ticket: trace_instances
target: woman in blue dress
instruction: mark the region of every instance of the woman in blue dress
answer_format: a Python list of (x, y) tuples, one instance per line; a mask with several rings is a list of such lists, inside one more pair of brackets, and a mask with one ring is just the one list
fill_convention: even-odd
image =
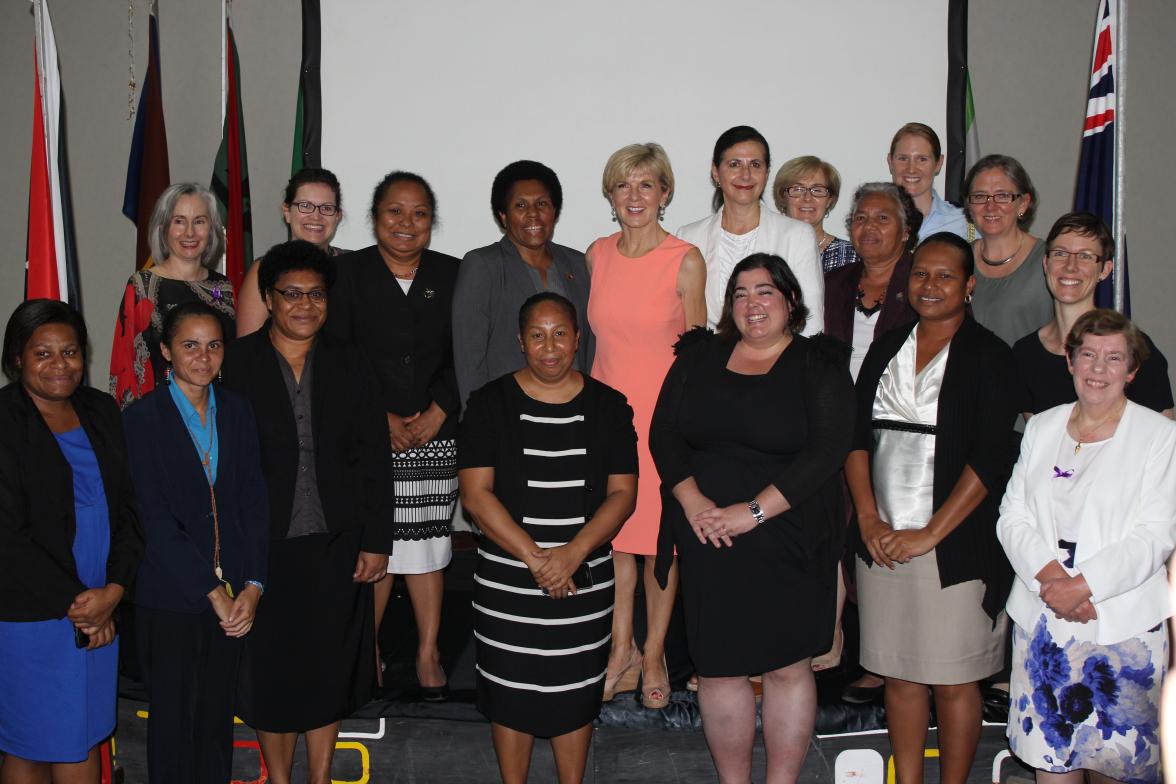
[(111, 396), (82, 385), (88, 336), (82, 317), (65, 302), (33, 299), (19, 306), (9, 320), (4, 337), (2, 365), (10, 384), (0, 390), (0, 750), (5, 756), (0, 777), (4, 782), (96, 782), (99, 775), (98, 746), (115, 730), (118, 647), (114, 612), (137, 568), (144, 544), (135, 508), (120, 414)]

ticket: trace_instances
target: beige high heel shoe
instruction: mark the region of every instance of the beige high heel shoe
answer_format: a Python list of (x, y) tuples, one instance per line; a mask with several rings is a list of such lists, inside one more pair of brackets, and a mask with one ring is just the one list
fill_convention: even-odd
[(606, 677), (604, 688), (603, 702), (611, 702), (617, 693), (632, 691), (636, 688), (643, 661), (640, 651), (634, 650), (627, 664), (616, 676)]

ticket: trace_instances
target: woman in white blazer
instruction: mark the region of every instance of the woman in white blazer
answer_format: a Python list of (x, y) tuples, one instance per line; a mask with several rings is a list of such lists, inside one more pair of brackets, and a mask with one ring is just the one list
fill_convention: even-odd
[(810, 317), (802, 334), (813, 335), (824, 329), (824, 282), (814, 231), (809, 225), (773, 211), (762, 199), (770, 174), (770, 153), (767, 141), (756, 129), (748, 126), (736, 126), (725, 131), (716, 142), (713, 153), (711, 175), (715, 190), (712, 215), (679, 228), (675, 235), (701, 249), (707, 267), (706, 298), (708, 328), (716, 329), (721, 314), (726, 287), (731, 271), (738, 262), (754, 253), (769, 253), (784, 258), (800, 284), (804, 301), (810, 309)]
[(1123, 391), (1147, 356), (1147, 344), (1135, 326), (1115, 310), (1095, 309), (1078, 318), (1064, 344), (1079, 401), (1036, 414), (1027, 424), (1019, 458), (1001, 505), (997, 534), (1017, 574), (1006, 610), (1015, 623), (1008, 737), (1014, 754), (1038, 770), (1038, 782), (1080, 781), (1086, 770), (1120, 781), (1160, 781), (1158, 737), (1160, 687), (1168, 662), (1166, 562), (1176, 543), (1176, 423), (1127, 399)]

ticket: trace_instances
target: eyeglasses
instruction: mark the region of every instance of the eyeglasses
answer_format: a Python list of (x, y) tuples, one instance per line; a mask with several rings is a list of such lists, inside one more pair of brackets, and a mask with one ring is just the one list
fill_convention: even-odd
[(1073, 252), (1058, 248), (1049, 248), (1046, 253), (1047, 259), (1051, 262), (1060, 264), (1064, 264), (1071, 258), (1075, 258), (1078, 262), (1086, 264), (1095, 264), (1104, 260), (1102, 257), (1090, 251), (1081, 251)]
[(831, 191), (828, 187), (820, 185), (809, 187), (798, 185), (793, 185), (783, 190), (789, 197), (796, 198), (803, 198), (806, 193), (811, 195), (815, 198), (822, 198), (831, 196)]
[(1000, 204), (1010, 204), (1024, 195), (1023, 193), (1019, 193), (999, 192), (990, 194), (979, 192), (974, 192), (967, 195), (967, 202), (973, 205), (983, 205), (990, 201)]
[(288, 303), (296, 305), (305, 297), (313, 304), (317, 305), (325, 303), (328, 297), (328, 292), (323, 289), (314, 289), (305, 291), (295, 288), (282, 289), (274, 288), (272, 290), (282, 296)]
[(317, 210), (323, 217), (331, 217), (335, 215), (339, 212), (338, 205), (331, 203), (315, 204), (309, 201), (299, 201), (293, 203), (292, 206), (296, 207), (299, 212), (305, 214), (311, 214)]

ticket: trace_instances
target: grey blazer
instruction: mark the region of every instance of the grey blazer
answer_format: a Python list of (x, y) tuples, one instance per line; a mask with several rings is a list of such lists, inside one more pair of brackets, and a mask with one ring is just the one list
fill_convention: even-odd
[[(459, 267), (452, 305), (453, 352), (459, 392), (463, 407), (471, 392), (491, 381), (522, 366), (523, 359), (518, 340), (518, 311), (525, 300), (538, 291), (529, 269), (510, 240), (504, 236), (499, 242), (467, 253)], [(591, 370), (595, 340), (588, 322), (587, 309), (590, 283), (584, 253), (551, 242), (550, 249), (554, 259), (553, 269), (576, 308), (580, 330), (580, 340), (576, 368), (586, 374)]]

